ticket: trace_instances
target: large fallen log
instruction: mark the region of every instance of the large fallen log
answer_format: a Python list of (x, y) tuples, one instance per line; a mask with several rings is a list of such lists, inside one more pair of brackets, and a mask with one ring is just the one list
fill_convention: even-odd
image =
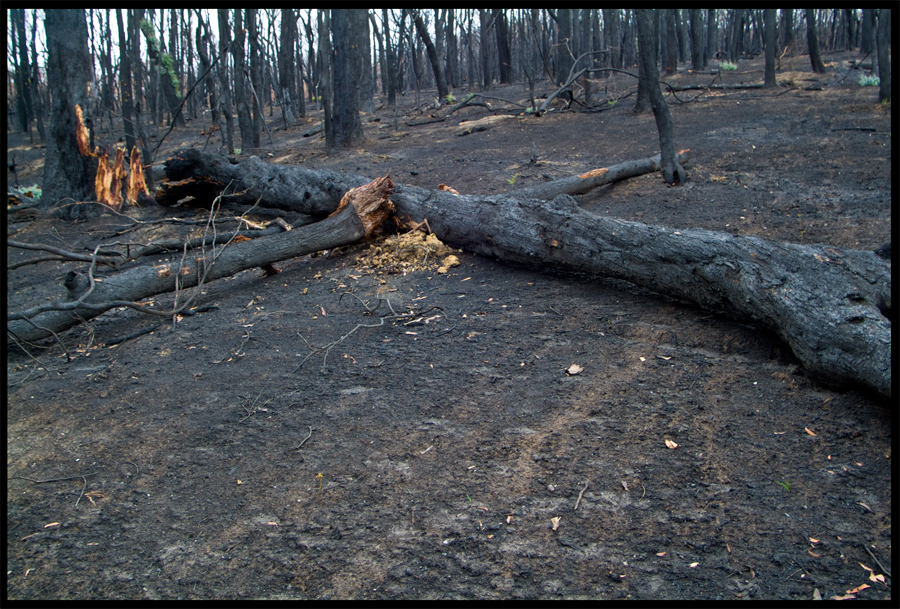
[[(891, 394), (891, 263), (868, 251), (780, 242), (697, 229), (677, 229), (605, 218), (579, 208), (574, 199), (564, 194), (548, 201), (511, 194), (482, 197), (397, 185), (391, 198), (400, 217), (417, 222), (426, 219), (434, 233), (447, 244), (497, 258), (622, 279), (661, 293), (773, 329), (790, 346), (806, 368), (832, 382), (860, 384), (890, 398)], [(253, 160), (229, 168), (227, 175), (252, 198), (276, 207), (280, 200), (270, 196), (266, 184), (277, 183), (277, 193), (298, 193), (290, 201), (290, 210), (311, 213), (312, 209), (332, 210), (338, 203), (340, 190), (368, 181), (359, 176), (272, 165)], [(180, 173), (202, 178), (201, 165), (182, 164)], [(221, 165), (222, 161), (203, 154), (202, 167)], [(548, 198), (557, 192), (551, 188), (540, 194)], [(565, 193), (568, 182), (560, 180), (557, 185)], [(250, 176), (244, 165), (259, 173)]]
[(15, 340), (29, 342), (46, 338), (115, 307), (130, 306), (140, 300), (154, 295), (192, 287), (248, 269), (322, 250), (352, 243), (372, 233), (391, 211), (389, 196), (393, 185), (389, 178), (379, 178), (366, 185), (347, 192), (336, 211), (324, 220), (289, 231), (261, 238), (233, 243), (184, 260), (155, 266), (141, 266), (103, 277), (95, 282), (91, 291), (89, 277), (82, 274), (70, 273), (66, 283), (71, 300), (64, 303), (55, 303), (8, 315), (8, 331)]

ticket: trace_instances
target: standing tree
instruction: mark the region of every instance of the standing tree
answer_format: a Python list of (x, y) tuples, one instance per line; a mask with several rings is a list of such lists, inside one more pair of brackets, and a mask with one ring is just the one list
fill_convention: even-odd
[(361, 144), (365, 140), (359, 113), (359, 90), (364, 71), (368, 70), (368, 66), (364, 65), (364, 56), (362, 46), (369, 44), (366, 35), (367, 9), (334, 9), (331, 16), (331, 27), (334, 47), (333, 102), (333, 145), (338, 148), (347, 148)]
[(512, 63), (508, 30), (508, 26), (504, 9), (494, 9), (493, 18), (496, 24), (496, 33), (499, 64), (499, 80), (501, 84), (508, 84), (512, 82)]
[(83, 9), (46, 9), (45, 14), (45, 30), (48, 51), (47, 72), (47, 83), (52, 101), (51, 110), (51, 120), (46, 152), (42, 200), (54, 203), (65, 198), (82, 200), (93, 192), (96, 163), (87, 150), (87, 142), (78, 140), (79, 127), (76, 107), (85, 108), (88, 96), (88, 87), (92, 79), (92, 64), (88, 49), (88, 31)]
[(159, 47), (159, 43), (153, 31), (153, 27), (149, 21), (141, 21), (141, 30), (147, 42), (149, 58), (159, 77), (159, 82), (175, 126), (182, 127), (186, 125), (183, 113), (180, 109), (181, 99), (176, 88), (178, 84), (178, 78), (174, 71), (174, 64), (170, 54), (162, 54)]
[(449, 91), (444, 70), (444, 65), (438, 56), (437, 52), (422, 18), (421, 11), (417, 11), (414, 18), (414, 24), (418, 34), (425, 46), (428, 57), (433, 70), (438, 91), (438, 97), (443, 100), (449, 95)]
[(776, 46), (777, 34), (776, 29), (777, 9), (764, 9), (765, 49), (765, 65), (764, 88), (772, 88), (777, 86), (775, 73), (776, 61)]
[(492, 81), (489, 46), (488, 42), (491, 23), (486, 9), (479, 9), (480, 30), (479, 34), (482, 66), (482, 90), (489, 90)]
[(704, 47), (702, 40), (703, 27), (701, 9), (690, 9), (691, 56), (692, 66), (692, 71), (701, 71), (706, 64), (705, 60)]
[(134, 110), (134, 99), (132, 86), (131, 57), (129, 50), (130, 46), (126, 40), (124, 22), (122, 13), (123, 9), (117, 9), (116, 14), (120, 48), (120, 83), (119, 90), (120, 94), (126, 144), (126, 151), (130, 154), (135, 145), (135, 139), (133, 118)]
[(658, 129), (661, 151), (661, 168), (666, 183), (671, 185), (684, 183), (686, 179), (686, 173), (683, 167), (678, 163), (674, 143), (674, 137), (672, 121), (668, 106), (663, 97), (659, 86), (656, 63), (656, 50), (653, 41), (653, 30), (651, 25), (650, 14), (651, 9), (635, 9), (635, 16), (638, 32), (639, 58), (641, 69), (640, 78), (647, 93), (655, 116)]
[(806, 9), (807, 31), (809, 53), (813, 71), (822, 74), (826, 73), (826, 69), (822, 61), (817, 38), (816, 29), (815, 9)]
[(862, 18), (860, 38), (860, 54), (866, 55), (872, 52), (875, 48), (875, 8), (862, 8)]
[(225, 57), (230, 42), (230, 32), (228, 20), (228, 9), (217, 9), (219, 36), (219, 52), (221, 59), (217, 68), (218, 78), (222, 95), (222, 109), (225, 120), (225, 144), (228, 154), (234, 154), (234, 125), (231, 96), (231, 88), (228, 79), (227, 61)]
[(250, 110), (248, 86), (246, 86), (245, 71), (246, 67), (244, 45), (246, 29), (244, 27), (242, 9), (234, 9), (234, 43), (231, 48), (234, 61), (234, 72), (233, 77), (235, 101), (238, 117), (238, 122), (241, 134), (242, 149), (255, 148), (259, 146), (259, 136), (258, 131), (254, 136), (254, 125)]
[(678, 51), (676, 29), (676, 18), (675, 9), (662, 9), (660, 13), (664, 29), (664, 35), (665, 49), (663, 55), (663, 67), (666, 75), (674, 75), (677, 71), (678, 55)]
[(385, 53), (385, 62), (386, 66), (384, 74), (385, 85), (384, 87), (387, 98), (387, 105), (391, 107), (396, 107), (397, 79), (397, 61), (395, 48), (391, 41), (388, 13), (387, 8), (382, 8), (382, 22)]
[(888, 47), (891, 31), (891, 10), (883, 8), (879, 9), (876, 42), (880, 83), (879, 94), (879, 100), (882, 102), (891, 102), (891, 76), (890, 55)]
[(716, 18), (716, 9), (707, 9), (707, 32), (706, 55), (707, 59), (715, 58), (717, 54), (717, 42), (718, 32)]
[(292, 125), (295, 120), (293, 109), (293, 92), (296, 88), (294, 82), (294, 71), (293, 50), (295, 45), (296, 19), (292, 9), (281, 8), (281, 31), (278, 61), (279, 75), (279, 82), (281, 90), (282, 111), (285, 127)]
[(257, 9), (245, 8), (246, 27), (250, 51), (249, 76), (247, 82), (250, 89), (249, 103), (248, 103), (252, 118), (251, 125), (252, 148), (256, 149), (260, 148), (260, 138), (264, 120), (263, 109), (263, 89), (259, 38), (257, 26)]
[(30, 124), (34, 114), (32, 102), (31, 83), (29, 64), (25, 33), (25, 8), (14, 9), (10, 9), (10, 16), (13, 23), (11, 30), (13, 37), (13, 55), (18, 47), (18, 60), (16, 64), (14, 77), (17, 101), (17, 115), (20, 130), (30, 134)]

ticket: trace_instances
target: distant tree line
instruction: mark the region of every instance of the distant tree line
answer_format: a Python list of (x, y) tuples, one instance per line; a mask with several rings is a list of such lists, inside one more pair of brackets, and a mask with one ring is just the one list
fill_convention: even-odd
[[(220, 128), (221, 145), (230, 151), (258, 149), (265, 130), (263, 117), (279, 111), (286, 127), (314, 110), (325, 110), (325, 132), (330, 145), (352, 145), (362, 137), (355, 111), (372, 112), (378, 103), (395, 104), (398, 96), (413, 93), (424, 102), (449, 101), (454, 90), (483, 90), (497, 85), (546, 79), (555, 85), (564, 82), (576, 63), (592, 77), (609, 77), (606, 68), (635, 70), (638, 63), (638, 37), (635, 11), (627, 9), (361, 9), (348, 11), (304, 9), (84, 9), (90, 70), (84, 94), (85, 112), (93, 127), (124, 135), (127, 147), (138, 144), (147, 159), (153, 156), (145, 131), (148, 125), (184, 125), (186, 119), (202, 119)], [(820, 55), (825, 52), (855, 49), (877, 61), (876, 44), (890, 45), (890, 9), (769, 9), (773, 45), (766, 42), (766, 11), (762, 9), (672, 9), (657, 9), (651, 21), (659, 65), (667, 73), (708, 70), (711, 60), (735, 60), (774, 51), (777, 57), (810, 53), (814, 70), (824, 69)], [(33, 133), (44, 141), (51, 114), (53, 90), (47, 85), (48, 37), (43, 9), (8, 8), (8, 130)], [(236, 145), (234, 117), (240, 134), (240, 145)]]

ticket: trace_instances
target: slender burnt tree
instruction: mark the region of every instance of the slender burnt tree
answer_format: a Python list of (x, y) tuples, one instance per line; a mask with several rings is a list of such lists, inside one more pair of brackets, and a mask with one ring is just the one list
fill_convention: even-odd
[(891, 31), (891, 10), (883, 8), (879, 9), (876, 42), (880, 83), (879, 94), (879, 100), (883, 102), (891, 102), (891, 77), (890, 54), (888, 47)]
[(674, 143), (673, 125), (669, 109), (662, 95), (658, 81), (655, 46), (652, 42), (654, 36), (650, 16), (651, 9), (636, 9), (635, 16), (638, 31), (639, 59), (641, 66), (640, 77), (648, 94), (658, 127), (661, 151), (661, 167), (666, 184), (682, 184), (686, 179), (686, 173), (683, 167), (678, 163)]
[(443, 63), (438, 56), (436, 49), (422, 17), (421, 11), (417, 11), (413, 21), (419, 36), (425, 46), (428, 57), (433, 70), (438, 91), (438, 98), (445, 99), (449, 93)]
[(826, 73), (826, 69), (821, 58), (816, 31), (816, 26), (815, 9), (806, 9), (807, 31), (808, 44), (809, 52), (812, 68), (815, 73)]
[(765, 61), (764, 88), (771, 88), (777, 86), (775, 73), (776, 61), (776, 45), (777, 37), (776, 33), (777, 13), (777, 9), (764, 9), (765, 47)]

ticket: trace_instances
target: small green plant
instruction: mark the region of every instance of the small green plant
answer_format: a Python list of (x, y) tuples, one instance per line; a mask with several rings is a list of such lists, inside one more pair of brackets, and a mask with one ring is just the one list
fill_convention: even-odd
[(323, 475), (320, 471), (315, 478), (319, 481), (318, 488), (318, 503), (321, 503), (321, 497), (322, 485)]
[(507, 179), (507, 182), (511, 185), (515, 185), (515, 183), (517, 179), (518, 173), (516, 173), (509, 179)]
[(860, 86), (880, 86), (880, 81), (879, 77), (872, 75), (861, 75), (859, 81)]
[(612, 99), (614, 100), (610, 100), (606, 103), (611, 107), (614, 107), (616, 104), (618, 100), (616, 99)]
[(719, 68), (724, 71), (732, 71), (737, 69), (737, 66), (735, 64), (728, 61), (723, 61), (718, 64)]
[(40, 199), (42, 195), (42, 189), (38, 185), (34, 185), (27, 188), (20, 188), (19, 191), (24, 195), (36, 199)]
[(782, 481), (776, 481), (776, 483), (784, 488), (786, 492), (790, 492), (790, 482), (789, 480), (786, 480)]
[(455, 97), (451, 94), (448, 93), (445, 98), (448, 104), (452, 104), (456, 102), (456, 101)]

